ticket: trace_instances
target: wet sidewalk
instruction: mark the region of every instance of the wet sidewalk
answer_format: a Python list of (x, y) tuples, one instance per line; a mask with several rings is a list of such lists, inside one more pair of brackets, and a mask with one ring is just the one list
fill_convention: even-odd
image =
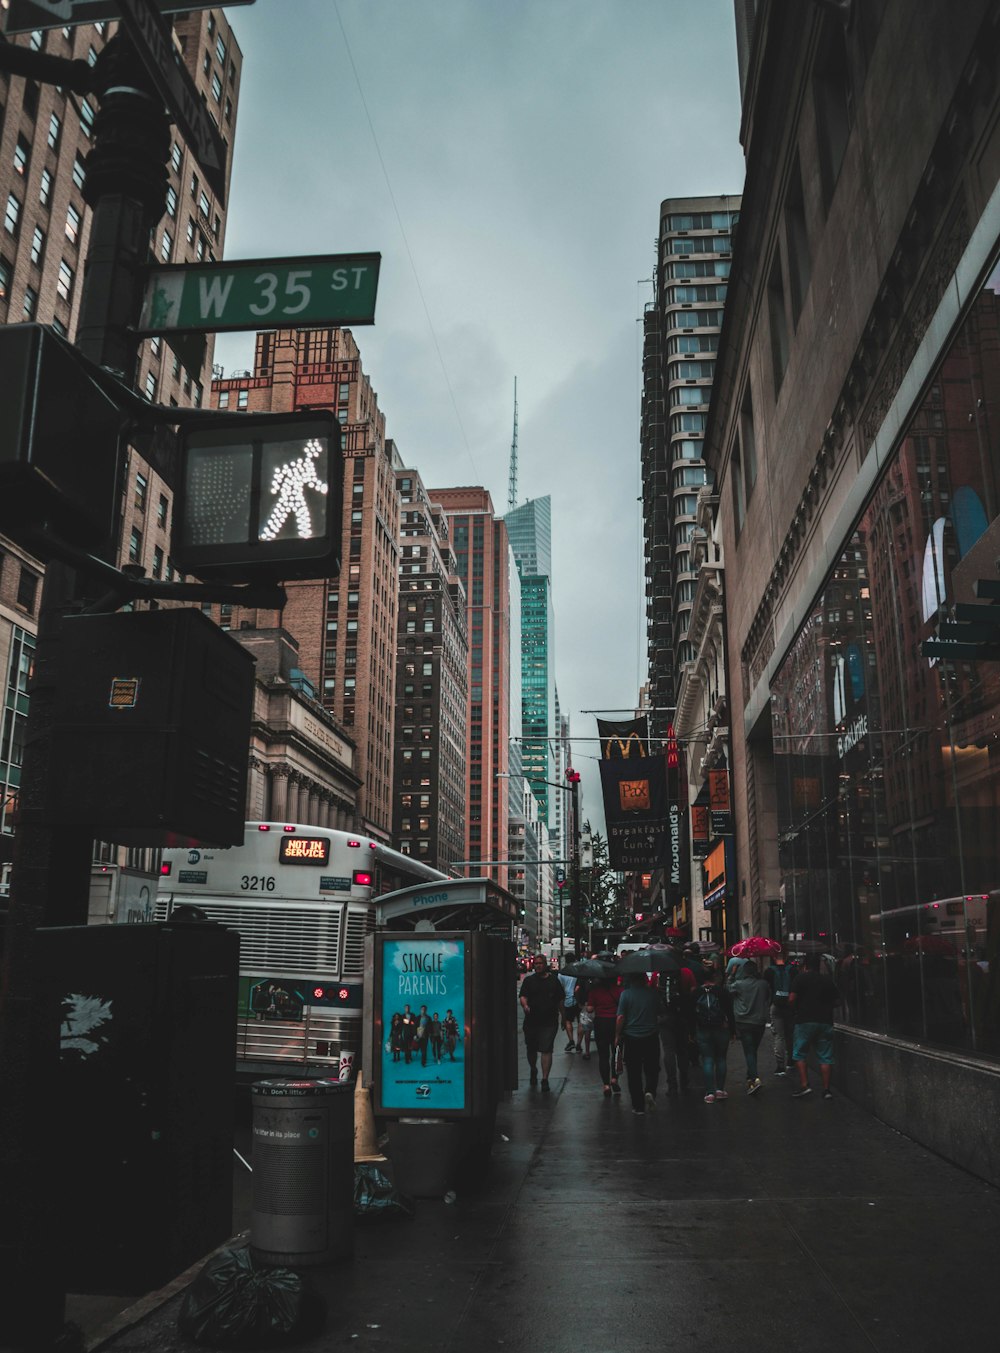
[[(631, 1353), (654, 1348), (825, 1353), (935, 1353), (957, 1347), (996, 1348), (996, 1298), (990, 1273), (1000, 1246), (1000, 1192), (937, 1158), (841, 1098), (792, 1100), (793, 1081), (768, 1074), (769, 1057), (762, 1059), (763, 1091), (748, 1099), (743, 1088), (741, 1052), (730, 1050), (729, 1100), (706, 1106), (700, 1088), (665, 1100), (643, 1117), (634, 1117), (627, 1098), (604, 1100), (594, 1059), (556, 1052), (550, 1095), (524, 1087), (501, 1107), (491, 1169), (481, 1188), (455, 1201), (418, 1201), (416, 1219), (358, 1225), (354, 1262), (312, 1271), (329, 1304), (325, 1332), (301, 1347), (308, 1353), (345, 1349), (462, 1353), (498, 1347), (510, 1353)], [(161, 1353), (194, 1347), (178, 1335), (176, 1319), (182, 1296), (179, 1289), (127, 1329), (96, 1345), (110, 1353)]]

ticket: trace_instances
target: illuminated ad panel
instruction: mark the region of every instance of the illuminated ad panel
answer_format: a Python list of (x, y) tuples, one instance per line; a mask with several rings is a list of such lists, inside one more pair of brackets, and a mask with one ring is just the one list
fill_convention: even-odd
[(464, 1110), (466, 1106), (466, 952), (465, 941), (433, 937), (383, 941), (381, 976), (382, 1047), (380, 1053), (380, 1094), (382, 1111), (432, 1113), (437, 1110)]

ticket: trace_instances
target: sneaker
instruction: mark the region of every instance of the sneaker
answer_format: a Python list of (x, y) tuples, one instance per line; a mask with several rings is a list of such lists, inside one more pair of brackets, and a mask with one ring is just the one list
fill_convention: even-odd
[(576, 1051), (575, 1043), (570, 1042), (566, 1045), (565, 1052), (572, 1053)]
[(610, 1085), (605, 1085), (603, 1088), (603, 1096), (610, 1099), (612, 1092)]
[(787, 1073), (785, 1068), (777, 1068), (774, 1073), (777, 1077), (785, 1077)]
[(541, 1084), (541, 1092), (550, 1092), (550, 1087), (548, 1079), (542, 1079)]
[(645, 1110), (633, 1108), (632, 1111), (633, 1115), (638, 1116), (645, 1116)]
[(807, 1086), (793, 1092), (792, 1097), (797, 1099), (809, 1096), (812, 1092), (811, 1087)]
[(723, 1099), (723, 1100), (728, 1098), (728, 1092), (720, 1089), (715, 1091), (715, 1098), (718, 1100)]
[(654, 1095), (649, 1091), (647, 1091), (644, 1096), (645, 1105), (647, 1109), (655, 1109), (656, 1105)]
[(825, 1100), (830, 1100), (834, 1097), (832, 1090), (828, 1089), (823, 1091), (822, 1098)]
[(716, 1096), (714, 1093), (709, 1093), (704, 1096), (704, 1102), (710, 1104), (715, 1102)]
[(762, 1087), (762, 1082), (760, 1078), (757, 1078), (752, 1081), (748, 1082), (748, 1095), (755, 1095)]
[(616, 1096), (620, 1096), (621, 1092), (621, 1088), (617, 1081), (613, 1081), (611, 1086), (612, 1094)]

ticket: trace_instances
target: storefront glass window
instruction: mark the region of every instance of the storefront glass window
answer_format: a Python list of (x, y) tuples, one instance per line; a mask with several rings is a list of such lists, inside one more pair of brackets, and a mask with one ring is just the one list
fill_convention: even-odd
[(844, 1000), (838, 1018), (876, 1032), (1000, 1059), (1000, 661), (943, 661), (922, 656), (920, 646), (960, 603), (975, 603), (977, 579), (997, 580), (1000, 555), (1000, 269), (990, 277), (952, 343), (772, 686), (772, 727), (777, 780), (781, 931), (793, 954), (821, 953), (840, 985)]

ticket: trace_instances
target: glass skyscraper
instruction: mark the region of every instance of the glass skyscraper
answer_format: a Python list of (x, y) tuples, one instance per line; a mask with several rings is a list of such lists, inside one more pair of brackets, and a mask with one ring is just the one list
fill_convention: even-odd
[(555, 735), (554, 621), (551, 579), (551, 498), (546, 496), (509, 510), (504, 519), (521, 583), (522, 632), (521, 637), (521, 692), (523, 773), (530, 781), (538, 803), (540, 820), (548, 825), (550, 821), (550, 787), (540, 781), (553, 781), (553, 760), (550, 741)]

